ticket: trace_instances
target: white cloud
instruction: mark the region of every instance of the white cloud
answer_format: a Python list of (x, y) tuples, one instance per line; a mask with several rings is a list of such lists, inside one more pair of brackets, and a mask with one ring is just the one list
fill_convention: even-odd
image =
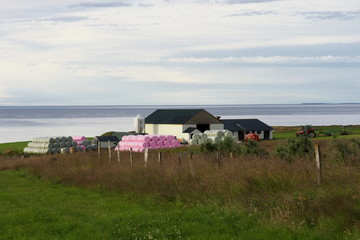
[[(330, 90), (338, 88), (335, 81), (342, 81), (351, 87), (357, 79), (360, 51), (356, 48), (360, 43), (359, 19), (360, 3), (354, 0), (334, 1), (322, 0), (314, 2), (306, 1), (276, 1), (266, 0), (226, 1), (212, 0), (164, 1), (160, 0), (144, 1), (59, 0), (26, 2), (19, 0), (1, 2), (0, 7), (4, 13), (0, 17), (0, 80), (1, 86), (0, 97), (6, 105), (8, 97), (21, 99), (21, 88), (55, 96), (59, 94), (70, 103), (79, 99), (72, 96), (71, 88), (81, 88), (85, 98), (101, 89), (124, 88), (125, 96), (135, 88), (152, 89), (156, 94), (148, 94), (147, 104), (157, 101), (155, 95), (168, 94), (176, 97), (174, 103), (183, 96), (187, 99), (198, 91), (203, 102), (212, 100), (211, 95), (218, 91), (226, 102), (231, 103), (232, 98), (242, 101), (251, 101), (262, 94), (275, 99), (274, 94), (259, 89), (263, 87), (275, 92), (277, 101), (284, 101), (288, 98), (294, 101), (309, 97), (291, 90), (296, 87), (317, 81), (329, 86)], [(243, 93), (240, 98), (236, 93), (239, 87), (244, 87), (246, 91), (257, 91), (254, 95)], [(329, 94), (319, 88), (318, 93), (320, 98)], [(279, 47), (285, 47), (289, 53), (277, 53)], [(311, 51), (325, 46), (320, 54)], [(285, 87), (280, 91), (276, 91), (280, 85)], [(332, 44), (336, 45), (336, 53), (332, 49)], [(334, 96), (346, 95), (345, 91)], [(349, 86), (349, 95), (354, 96)], [(106, 88), (102, 82), (109, 84)]]

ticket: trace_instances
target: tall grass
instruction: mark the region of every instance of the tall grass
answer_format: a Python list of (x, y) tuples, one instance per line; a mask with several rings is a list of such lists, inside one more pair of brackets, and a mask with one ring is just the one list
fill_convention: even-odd
[[(110, 163), (107, 157), (99, 160), (96, 153), (79, 153), (72, 155), (39, 156), (20, 160), (16, 158), (3, 159), (0, 164), (0, 169), (26, 169), (39, 178), (58, 183), (114, 191), (126, 194), (153, 196), (160, 202), (178, 202), (185, 205), (212, 204), (216, 203), (224, 206), (244, 208), (252, 214), (260, 215), (269, 221), (290, 225), (294, 227), (303, 227), (310, 228), (319, 227), (325, 220), (343, 230), (357, 228), (360, 224), (360, 176), (359, 172), (360, 168), (356, 165), (338, 165), (326, 158), (323, 183), (320, 187), (316, 184), (315, 162), (309, 157), (295, 157), (291, 163), (273, 155), (265, 157), (246, 154), (230, 158), (227, 154), (221, 156), (219, 165), (216, 153), (200, 154), (182, 153), (180, 162), (177, 153), (168, 152), (163, 154), (162, 165), (159, 164), (157, 152), (150, 152), (148, 165), (144, 168), (144, 155), (139, 153), (133, 153), (133, 166), (129, 160), (129, 153), (122, 151), (120, 163), (114, 157)], [(324, 156), (330, 156), (329, 152), (324, 152)]]

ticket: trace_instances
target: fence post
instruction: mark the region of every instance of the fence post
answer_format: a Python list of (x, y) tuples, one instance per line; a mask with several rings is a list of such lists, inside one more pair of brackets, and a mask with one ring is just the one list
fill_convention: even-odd
[(118, 166), (120, 163), (120, 149), (118, 149), (117, 154)]
[(179, 151), (178, 156), (178, 164), (180, 168), (182, 165), (181, 158), (181, 154)]
[(321, 158), (321, 154), (320, 147), (318, 144), (315, 144), (315, 156), (317, 172), (317, 181), (318, 185), (321, 185), (322, 179), (322, 173), (323, 163)]
[(158, 154), (158, 158), (159, 164), (161, 167), (162, 163), (162, 152), (159, 151)]
[(194, 153), (190, 152), (189, 159), (189, 165), (191, 174), (193, 178), (195, 177), (193, 168), (192, 164), (193, 154)]
[(99, 161), (101, 157), (101, 144), (99, 140), (98, 141), (98, 157)]
[(130, 148), (130, 163), (132, 167), (133, 165), (133, 161), (132, 148)]
[(112, 154), (111, 155), (111, 150), (110, 139), (108, 142), (108, 146), (109, 160), (109, 164), (111, 162)]
[(216, 155), (216, 161), (219, 167), (220, 167), (220, 154), (217, 150)]
[(147, 167), (148, 160), (148, 156), (149, 150), (148, 148), (145, 148), (144, 155), (144, 167)]

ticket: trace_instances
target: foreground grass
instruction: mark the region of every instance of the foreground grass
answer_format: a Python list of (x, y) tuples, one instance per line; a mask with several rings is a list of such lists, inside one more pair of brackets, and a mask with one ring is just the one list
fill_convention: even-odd
[(105, 191), (68, 187), (43, 181), (22, 171), (2, 171), (0, 175), (0, 230), (1, 234), (0, 239), (320, 239), (358, 239), (360, 235), (357, 231), (338, 232), (337, 226), (325, 217), (320, 226), (312, 229), (300, 224), (292, 227), (274, 224), (238, 208), (220, 206), (214, 203), (206, 206), (202, 205), (193, 205), (189, 206), (179, 203), (159, 202), (149, 198), (122, 195)]

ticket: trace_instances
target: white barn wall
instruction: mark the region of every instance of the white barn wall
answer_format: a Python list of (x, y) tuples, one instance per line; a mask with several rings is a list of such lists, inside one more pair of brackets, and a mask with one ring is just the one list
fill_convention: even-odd
[(210, 130), (224, 130), (224, 124), (210, 124)]
[[(189, 134), (187, 133), (183, 133), (183, 129), (184, 125), (180, 124), (146, 124), (145, 127), (145, 132), (148, 134), (154, 134), (173, 135), (180, 139), (182, 138), (187, 139), (189, 138)], [(187, 127), (184, 129), (185, 130)]]

